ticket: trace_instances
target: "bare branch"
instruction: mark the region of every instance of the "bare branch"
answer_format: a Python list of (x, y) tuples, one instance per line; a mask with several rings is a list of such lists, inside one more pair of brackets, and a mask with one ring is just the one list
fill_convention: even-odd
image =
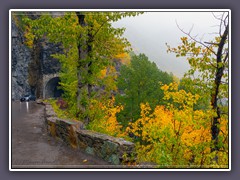
[(225, 13), (224, 11), (223, 14), (222, 13), (221, 18), (217, 17), (212, 11), (212, 15), (213, 15), (215, 19), (222, 21)]
[(216, 35), (217, 34), (218, 35), (220, 33), (216, 32), (211, 32), (213, 33), (207, 33), (210, 35)]
[(209, 46), (205, 45), (203, 42), (196, 40), (196, 37), (194, 37), (189, 33), (186, 32), (182, 29), (180, 27), (176, 21), (177, 26), (181, 32), (182, 32), (189, 37), (190, 37), (190, 39), (200, 44), (206, 48), (210, 51), (215, 55), (217, 55), (216, 52), (214, 52), (211, 48), (210, 50)]
[[(223, 35), (220, 37), (222, 37), (219, 43), (217, 54), (217, 62), (221, 62), (221, 59), (224, 45), (226, 40), (227, 40), (229, 30), (228, 27), (229, 29), (228, 24), (226, 28), (224, 31)], [(224, 61), (226, 61), (226, 60), (228, 56), (228, 51), (227, 54), (225, 57)]]
[(192, 26), (189, 31), (189, 33), (190, 35), (194, 27), (194, 24), (192, 24)]
[(205, 34), (203, 34), (201, 38), (199, 38), (201, 42), (203, 41)]
[(210, 62), (209, 63), (212, 67), (217, 68), (215, 65)]
[[(224, 24), (226, 29), (228, 24), (227, 22), (228, 16), (229, 15), (227, 15), (224, 20)], [(226, 24), (226, 23), (227, 23), (227, 24)]]
[(228, 51), (223, 61), (225, 63), (227, 60), (229, 55)]
[(221, 17), (220, 22), (219, 34), (221, 37), (222, 31), (221, 33), (223, 20), (224, 12)]
[(224, 13), (220, 16), (222, 17), (218, 17), (213, 13), (212, 13), (215, 19), (216, 19), (220, 21), (220, 23), (219, 27), (220, 25), (219, 30), (219, 36), (222, 37), (222, 28), (224, 24), (225, 30), (227, 28), (228, 24), (227, 19), (228, 21), (228, 15), (225, 16), (225, 12), (222, 12)]
[(216, 45), (217, 45), (218, 47), (219, 43), (208, 42), (204, 42), (205, 44)]

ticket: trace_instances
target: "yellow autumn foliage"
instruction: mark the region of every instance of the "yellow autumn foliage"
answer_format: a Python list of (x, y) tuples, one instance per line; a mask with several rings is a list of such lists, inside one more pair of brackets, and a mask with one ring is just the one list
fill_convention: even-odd
[(124, 137), (127, 135), (123, 132), (122, 131), (122, 127), (118, 122), (116, 116), (116, 114), (120, 112), (123, 108), (123, 106), (116, 106), (114, 105), (115, 99), (113, 96), (112, 98), (103, 103), (95, 100), (95, 102), (91, 104), (94, 105), (91, 107), (92, 115), (93, 115), (92, 118), (93, 120), (89, 123), (88, 128), (95, 131), (107, 134), (111, 136), (120, 137)]
[[(158, 106), (152, 111), (148, 103), (144, 104), (141, 104), (141, 118), (134, 123), (130, 123), (126, 131), (133, 134), (138, 141), (136, 144), (139, 161), (149, 161), (154, 162), (163, 167), (172, 167), (176, 168), (181, 167), (207, 167), (205, 168), (227, 167), (228, 163), (228, 122), (226, 118), (221, 120), (220, 128), (221, 132), (219, 136), (223, 139), (222, 143), (223, 143), (222, 147), (219, 152), (215, 152), (211, 152), (211, 120), (215, 113), (210, 110), (194, 110), (193, 106), (196, 104), (199, 97), (198, 95), (193, 95), (182, 90), (178, 90), (178, 86), (175, 82), (170, 84), (162, 86), (162, 90), (164, 90), (164, 99), (170, 101), (167, 106)], [(218, 164), (214, 163), (212, 160), (217, 153), (218, 157)]]
[(126, 53), (122, 53), (115, 56), (117, 57), (114, 57), (120, 60), (122, 64), (127, 65), (129, 65), (131, 60), (131, 59), (129, 54), (125, 52)]
[(25, 29), (24, 35), (25, 39), (25, 42), (24, 42), (28, 47), (32, 48), (34, 39), (34, 36), (31, 32), (30, 27), (27, 26)]

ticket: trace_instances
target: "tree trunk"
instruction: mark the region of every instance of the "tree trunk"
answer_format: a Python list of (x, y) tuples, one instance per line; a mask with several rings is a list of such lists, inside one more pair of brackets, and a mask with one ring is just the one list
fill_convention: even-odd
[[(227, 26), (224, 32), (218, 45), (217, 58), (217, 70), (215, 76), (215, 80), (212, 95), (211, 104), (213, 109), (217, 114), (218, 115), (214, 117), (212, 121), (211, 130), (212, 139), (214, 144), (213, 143), (213, 147), (211, 147), (211, 151), (218, 151), (219, 149), (218, 143), (219, 143), (218, 137), (219, 135), (220, 129), (219, 127), (221, 115), (220, 113), (220, 109), (218, 105), (218, 101), (219, 87), (221, 83), (222, 75), (223, 77), (223, 72), (225, 67), (222, 65), (223, 66), (219, 66), (219, 63), (223, 63), (223, 48), (227, 39), (228, 33), (228, 26)], [(217, 156), (215, 159), (216, 159), (217, 162)]]
[[(92, 61), (89, 61), (90, 54), (92, 51), (92, 47), (91, 42), (92, 44), (92, 38), (89, 32), (87, 38), (78, 44), (78, 52), (79, 56), (77, 72), (78, 81), (77, 96), (77, 107), (79, 111), (78, 116), (82, 115), (84, 123), (87, 124), (90, 122), (89, 117), (86, 113), (91, 95), (92, 89), (92, 85), (88, 82), (87, 78), (92, 75), (92, 71), (90, 69), (91, 64), (92, 66)], [(80, 13), (81, 12), (76, 12), (76, 14), (78, 18), (78, 22), (80, 26), (84, 27), (88, 26), (86, 22), (85, 21), (85, 15)], [(81, 37), (84, 34), (80, 34)], [(86, 47), (88, 48), (83, 48)]]

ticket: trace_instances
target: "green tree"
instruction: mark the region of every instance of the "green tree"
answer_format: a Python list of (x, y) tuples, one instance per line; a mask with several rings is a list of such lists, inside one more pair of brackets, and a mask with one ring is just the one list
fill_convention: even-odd
[(130, 44), (122, 35), (124, 31), (124, 28), (116, 28), (112, 27), (111, 23), (127, 16), (134, 16), (140, 13), (136, 12), (65, 12), (64, 15), (53, 17), (50, 13), (45, 13), (35, 20), (31, 20), (25, 17), (25, 22), (29, 25), (31, 30), (34, 35), (34, 38), (42, 38), (44, 35), (50, 42), (59, 43), (63, 46), (64, 54), (55, 54), (54, 57), (60, 59), (62, 64), (61, 75), (61, 85), (64, 91), (66, 100), (67, 100), (76, 115), (87, 124), (89, 123), (89, 108), (91, 103), (91, 99), (95, 98), (97, 93), (93, 92), (93, 87), (96, 86), (101, 85), (98, 76), (101, 70), (105, 68), (110, 64), (113, 57), (118, 54), (123, 53)]
[(202, 91), (202, 87), (201, 86), (193, 85), (196, 83), (194, 79), (188, 77), (184, 77), (180, 80), (179, 85), (179, 90), (183, 90), (190, 93), (195, 95), (198, 94), (199, 96), (198, 103), (194, 104), (194, 110), (207, 110), (209, 107), (210, 98), (204, 94), (205, 92), (206, 91)]
[(124, 105), (124, 110), (119, 113), (118, 116), (119, 120), (126, 126), (129, 121), (133, 122), (140, 117), (140, 104), (148, 102), (153, 110), (157, 104), (161, 104), (161, 100), (163, 97), (163, 92), (160, 88), (160, 82), (163, 84), (167, 84), (173, 81), (173, 77), (167, 73), (159, 70), (157, 66), (154, 62), (150, 62), (145, 54), (140, 54), (138, 55), (132, 55), (130, 65), (123, 65), (120, 71), (120, 75), (117, 80), (117, 84), (118, 88), (121, 93), (116, 97), (116, 103)]
[[(181, 38), (182, 44), (176, 48), (172, 48), (168, 45), (168, 51), (176, 53), (177, 58), (178, 56), (186, 57), (191, 67), (191, 68), (185, 75), (186, 78), (190, 78), (192, 81), (186, 81), (185, 85), (189, 90), (194, 91), (202, 96), (206, 100), (208, 100), (210, 106), (209, 108), (213, 110), (215, 114), (211, 121), (211, 134), (213, 143), (211, 147), (212, 152), (216, 151), (217, 152), (223, 149), (227, 151), (228, 147), (223, 147), (223, 142), (222, 144), (223, 137), (219, 135), (220, 131), (219, 125), (221, 120), (224, 118), (228, 119), (228, 109), (223, 107), (220, 103), (222, 99), (227, 98), (228, 100), (228, 66), (229, 52), (228, 45), (229, 31), (229, 27), (228, 14), (223, 14), (220, 16), (215, 16), (220, 22), (219, 34), (210, 42), (203, 42), (198, 40), (189, 33), (184, 32), (181, 28), (180, 30), (188, 36)], [(217, 156), (214, 157), (215, 161), (217, 162)]]

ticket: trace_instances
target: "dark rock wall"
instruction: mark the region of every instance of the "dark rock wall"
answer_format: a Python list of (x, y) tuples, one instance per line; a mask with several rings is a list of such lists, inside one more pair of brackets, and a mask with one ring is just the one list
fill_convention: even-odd
[[(12, 17), (12, 49), (11, 48), (12, 54), (12, 68), (11, 66), (12, 72), (12, 100), (19, 100), (21, 96), (31, 93), (36, 95), (38, 99), (39, 98), (43, 98), (43, 96), (45, 89), (43, 81), (43, 75), (55, 74), (59, 72), (61, 67), (60, 62), (56, 59), (52, 57), (52, 54), (56, 54), (63, 53), (63, 51), (60, 44), (56, 44), (48, 42), (46, 38), (38, 39), (40, 40), (35, 40), (32, 48), (27, 47), (24, 42), (25, 41), (24, 34), (17, 26), (13, 16)], [(39, 18), (40, 16), (39, 12), (27, 12), (28, 16), (33, 20)], [(120, 70), (121, 65), (122, 65), (120, 61), (115, 59), (113, 62), (118, 74)], [(53, 17), (61, 16), (64, 12), (56, 12), (52, 13)], [(116, 91), (111, 93), (116, 94)]]
[(11, 80), (12, 86), (12, 99), (19, 99), (23, 94), (30, 93), (30, 87), (28, 83), (28, 65), (31, 60), (31, 50), (27, 47), (24, 44), (24, 37), (23, 32), (20, 31), (16, 24), (14, 20), (12, 19), (11, 27), (12, 29), (12, 35), (11, 33), (12, 41), (12, 47), (11, 51), (12, 55), (11, 59), (12, 59), (11, 65), (12, 71), (12, 82)]
[[(51, 56), (52, 54), (61, 53), (63, 52), (61, 46), (48, 42), (45, 38), (35, 41), (32, 48), (27, 47), (24, 43), (25, 39), (24, 34), (18, 26), (12, 15), (11, 31), (12, 41), (11, 43), (12, 47), (11, 52), (12, 52), (11, 56), (12, 62), (11, 70), (12, 75), (11, 80), (12, 86), (12, 93), (11, 91), (12, 100), (19, 100), (21, 96), (31, 93), (35, 94), (38, 98), (42, 98), (44, 89), (43, 84), (43, 76), (48, 74), (52, 74), (56, 73), (60, 71), (60, 62), (56, 59)], [(31, 19), (35, 19), (40, 16), (35, 13), (28, 15), (31, 16)]]
[(31, 53), (31, 60), (29, 64), (28, 65), (28, 82), (31, 88), (31, 93), (36, 95), (37, 98), (41, 97), (43, 89), (42, 90), (43, 82), (43, 78), (41, 62), (42, 57), (41, 54), (42, 49), (41, 42), (40, 40), (34, 40)]
[(59, 61), (51, 56), (53, 54), (58, 54), (63, 52), (63, 51), (60, 45), (58, 43), (57, 45), (52, 43), (47, 42), (47, 40), (46, 39), (42, 39), (42, 49), (41, 54), (42, 58), (41, 62), (42, 68), (42, 73), (45, 74), (53, 74), (59, 72), (61, 66)]

